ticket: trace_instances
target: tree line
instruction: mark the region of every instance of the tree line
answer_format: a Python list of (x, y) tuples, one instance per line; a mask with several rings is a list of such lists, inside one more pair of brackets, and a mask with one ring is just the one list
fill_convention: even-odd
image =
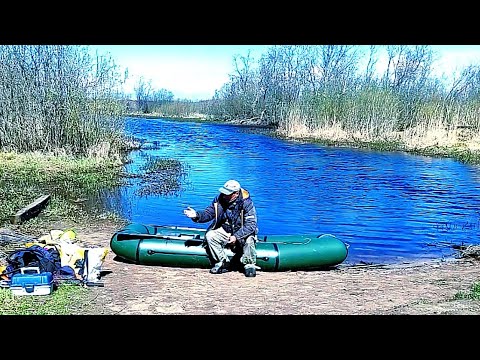
[[(272, 46), (255, 65), (249, 55), (235, 58), (235, 71), (230, 77), (230, 81), (219, 90), (215, 97), (212, 113), (227, 120), (235, 118), (254, 119), (263, 124), (274, 124), (287, 133), (294, 127), (304, 127), (309, 131), (336, 126), (352, 135), (361, 134), (364, 139), (392, 138), (396, 133), (412, 130), (422, 133), (429, 128), (454, 129), (458, 127), (469, 127), (478, 132), (479, 126), (479, 101), (480, 67), (476, 65), (467, 66), (459, 74), (448, 81), (435, 75), (436, 54), (428, 45), (371, 46), (367, 49), (359, 46), (344, 45), (296, 46)], [(380, 50), (386, 51), (386, 56), (380, 57)], [(376, 66), (383, 59), (385, 66)]]
[[(437, 131), (444, 135), (433, 135), (446, 138), (459, 129), (468, 129), (469, 137), (479, 133), (479, 101), (480, 65), (474, 64), (464, 67), (461, 71), (446, 78), (436, 71), (437, 55), (429, 45), (399, 45), (377, 46), (339, 45), (276, 45), (271, 47), (256, 61), (249, 54), (236, 56), (233, 60), (234, 68), (229, 81), (217, 90), (213, 98), (187, 107), (192, 112), (203, 113), (216, 120), (249, 123), (276, 127), (278, 132), (289, 135), (299, 132), (304, 135), (315, 134), (327, 134), (333, 129), (340, 133), (343, 140), (370, 141), (411, 142), (413, 147), (422, 145), (421, 139)], [(160, 107), (156, 110), (168, 114), (180, 108), (185, 109), (185, 104), (172, 106), (173, 100), (168, 106)]]
[(450, 132), (460, 129), (468, 129), (474, 135), (479, 133), (479, 97), (480, 67), (476, 64), (467, 66), (455, 76), (445, 79), (436, 72), (436, 54), (429, 45), (360, 46), (356, 45), (276, 45), (270, 47), (256, 60), (249, 53), (232, 58), (234, 67), (228, 82), (218, 89), (212, 99), (193, 101), (175, 98), (173, 93), (167, 89), (154, 89), (150, 81), (141, 77), (135, 87), (135, 100), (131, 102), (122, 91), (122, 86), (128, 77), (128, 73), (121, 73), (111, 57), (90, 53), (88, 47), (55, 45), (2, 45), (0, 49), (0, 148), (5, 151), (22, 151), (65, 152), (87, 156), (101, 152), (108, 154), (119, 150), (125, 140), (122, 136), (124, 115), (134, 112), (173, 117), (190, 117), (203, 116), (211, 120), (273, 126), (282, 134), (326, 134), (333, 129), (346, 139), (364, 141), (382, 140), (407, 142), (413, 139), (420, 139), (433, 130)]

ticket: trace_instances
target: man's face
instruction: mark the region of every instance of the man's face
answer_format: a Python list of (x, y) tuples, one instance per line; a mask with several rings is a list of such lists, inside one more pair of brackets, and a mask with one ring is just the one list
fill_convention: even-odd
[(227, 195), (224, 194), (225, 199), (229, 202), (233, 202), (239, 195), (239, 192), (238, 191), (236, 192), (231, 193), (233, 194)]

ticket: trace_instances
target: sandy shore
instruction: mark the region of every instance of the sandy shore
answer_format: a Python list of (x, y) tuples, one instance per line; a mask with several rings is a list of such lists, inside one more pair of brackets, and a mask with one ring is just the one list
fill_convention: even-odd
[[(335, 269), (326, 271), (258, 272), (256, 278), (246, 278), (243, 274), (235, 272), (218, 275), (212, 275), (205, 269), (134, 265), (119, 261), (110, 250), (103, 266), (105, 274), (102, 278), (105, 287), (91, 287), (91, 306), (84, 311), (89, 314), (148, 315), (170, 314), (181, 315), (306, 315), (435, 314), (480, 314), (480, 301), (454, 299), (458, 292), (468, 293), (475, 282), (479, 280), (479, 264), (477, 260), (461, 259), (447, 261), (443, 260), (383, 266), (350, 266), (340, 265)], [(109, 247), (110, 238), (117, 229), (113, 225), (78, 230), (78, 241)]]

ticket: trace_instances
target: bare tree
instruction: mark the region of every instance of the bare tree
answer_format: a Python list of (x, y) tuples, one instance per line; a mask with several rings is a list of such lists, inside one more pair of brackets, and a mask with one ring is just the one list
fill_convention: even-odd
[(140, 110), (144, 113), (149, 113), (149, 101), (151, 100), (152, 96), (153, 89), (151, 84), (151, 80), (146, 81), (142, 75), (138, 80), (134, 87), (134, 91), (136, 95), (137, 104)]

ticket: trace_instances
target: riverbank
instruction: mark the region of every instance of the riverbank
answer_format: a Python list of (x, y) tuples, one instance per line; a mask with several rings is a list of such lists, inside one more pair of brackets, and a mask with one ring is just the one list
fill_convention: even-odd
[[(134, 265), (119, 261), (111, 251), (104, 262), (103, 287), (92, 287), (90, 293), (90, 307), (82, 309), (85, 314), (120, 315), (330, 315), (393, 315), (406, 314), (439, 315), (480, 314), (480, 301), (458, 298), (458, 293), (469, 293), (474, 283), (479, 281), (477, 260), (467, 259), (454, 259), (450, 261), (435, 261), (399, 264), (377, 267), (339, 265), (335, 270), (321, 271), (274, 272), (258, 272), (256, 278), (246, 278), (243, 274), (235, 272), (212, 276), (206, 269)], [(106, 247), (118, 226), (110, 223), (99, 224), (77, 229), (77, 239)], [(234, 303), (225, 299), (236, 299)]]
[(368, 149), (373, 150), (391, 152), (403, 152), (415, 155), (419, 155), (432, 157), (451, 158), (461, 162), (473, 165), (480, 164), (480, 139), (477, 135), (462, 129), (458, 129), (447, 131), (443, 129), (437, 131), (433, 130), (424, 136), (414, 136), (406, 132), (393, 134), (385, 135), (384, 139), (376, 140), (353, 136), (337, 129), (320, 129), (317, 131), (310, 131), (303, 129), (297, 129), (289, 132), (281, 131), (276, 131), (276, 136), (280, 138), (305, 142), (316, 143), (328, 146), (333, 146)]
[[(97, 219), (88, 223), (61, 221), (49, 224), (50, 229), (74, 229), (79, 246), (102, 247), (110, 249), (103, 266), (102, 287), (89, 287), (78, 308), (73, 306), (72, 314), (77, 315), (406, 315), (467, 315), (480, 314), (480, 302), (468, 296), (480, 281), (478, 273), (479, 262), (476, 258), (442, 259), (420, 262), (408, 262), (385, 265), (353, 265), (341, 264), (332, 270), (320, 271), (257, 272), (256, 278), (248, 278), (238, 272), (215, 275), (209, 273), (207, 269), (135, 265), (119, 260), (110, 248), (110, 239), (126, 222)], [(224, 299), (237, 299), (234, 303)], [(238, 303), (246, 304), (239, 308)]]

